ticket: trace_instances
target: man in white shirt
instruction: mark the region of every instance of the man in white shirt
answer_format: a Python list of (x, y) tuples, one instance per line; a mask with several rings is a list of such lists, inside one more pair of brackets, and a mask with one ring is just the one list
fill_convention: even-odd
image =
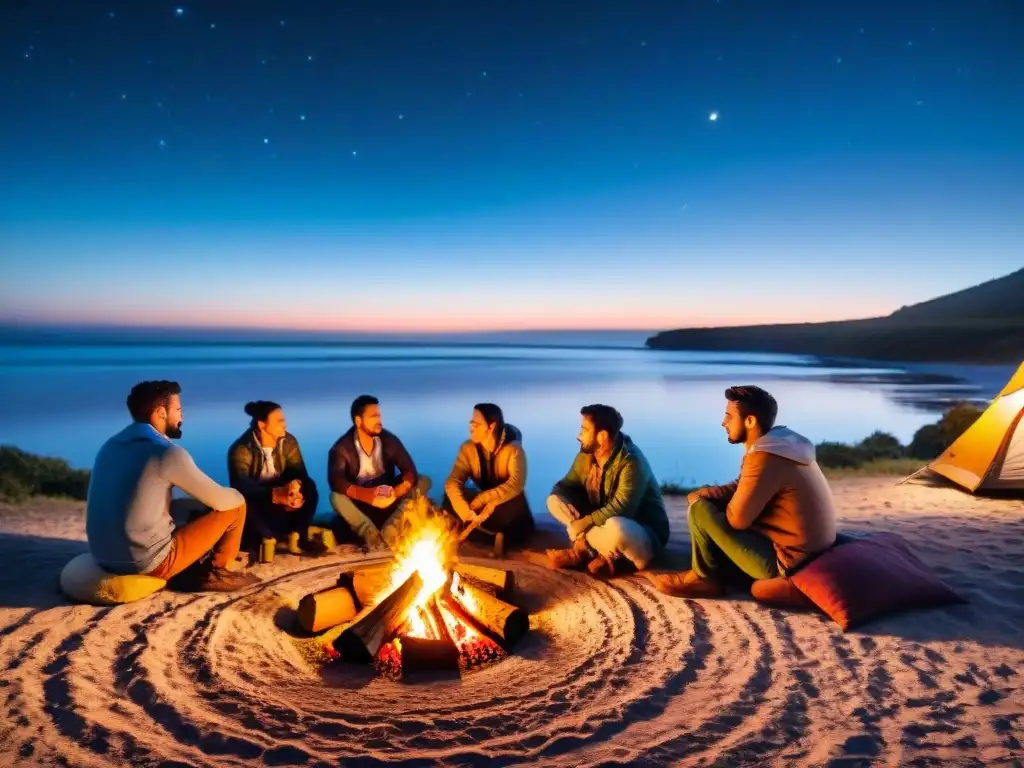
[[(134, 422), (109, 440), (100, 448), (91, 473), (86, 509), (86, 533), (91, 552), (99, 565), (108, 571), (123, 574), (141, 573), (169, 580), (213, 550), (210, 566), (199, 585), (202, 591), (233, 591), (259, 582), (257, 577), (227, 569), (239, 550), (245, 517), (245, 502), (239, 491), (219, 485), (202, 472), (185, 449), (170, 442), (182, 436), (182, 410), (179, 384), (169, 381), (145, 381), (134, 386), (126, 401)], [(177, 529), (170, 513), (171, 489), (179, 488), (212, 510)]]

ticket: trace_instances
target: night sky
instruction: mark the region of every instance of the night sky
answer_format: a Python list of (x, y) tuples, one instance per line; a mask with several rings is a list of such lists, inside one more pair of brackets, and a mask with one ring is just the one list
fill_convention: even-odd
[(184, 3), (5, 0), (0, 5), (0, 260), (0, 319), (391, 330), (470, 328), (655, 328), (697, 324), (816, 320), (876, 314), (1012, 271), (1024, 264), (1024, 4), (1018, 0), (887, 2), (724, 0), (541, 2), (272, 2), (253, 0)]

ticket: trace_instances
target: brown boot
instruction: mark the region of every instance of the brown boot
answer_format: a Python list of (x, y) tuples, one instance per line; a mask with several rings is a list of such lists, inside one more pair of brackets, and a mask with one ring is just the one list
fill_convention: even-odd
[(231, 592), (251, 586), (261, 581), (257, 576), (236, 571), (230, 571), (224, 568), (213, 567), (199, 585), (199, 591)]
[(571, 548), (563, 549), (547, 549), (548, 564), (551, 569), (577, 569), (583, 567), (593, 558), (594, 554), (586, 543), (583, 537), (579, 537)]
[(690, 569), (682, 572), (664, 572), (660, 573), (644, 572), (645, 576), (650, 580), (659, 591), (672, 596), (687, 598), (716, 598), (724, 596), (726, 591), (723, 584), (716, 579), (709, 577), (702, 577)]
[(616, 576), (616, 566), (614, 561), (602, 555), (596, 555), (587, 565), (587, 570), (592, 577), (600, 579), (609, 579)]
[(787, 577), (777, 577), (770, 579), (755, 580), (751, 588), (751, 594), (757, 601), (773, 607), (798, 610), (807, 610), (815, 607), (813, 603), (806, 595), (796, 588)]

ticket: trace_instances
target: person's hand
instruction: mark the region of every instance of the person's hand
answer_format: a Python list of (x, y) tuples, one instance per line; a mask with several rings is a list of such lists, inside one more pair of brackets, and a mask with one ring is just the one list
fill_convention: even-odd
[(476, 495), (469, 503), (469, 507), (474, 511), (478, 511), (482, 509), (485, 505), (485, 501), (480, 495)]
[(479, 514), (485, 517), (490, 517), (494, 512), (496, 508), (497, 504), (494, 502), (488, 502), (482, 509)]
[(574, 541), (586, 532), (591, 526), (590, 521), (584, 518), (580, 518), (572, 521), (568, 527), (569, 536)]
[(394, 503), (395, 497), (391, 495), (383, 495), (377, 494), (372, 501), (372, 506), (379, 508), (388, 508)]
[(702, 498), (706, 498), (705, 489), (701, 488), (691, 492), (687, 496), (687, 504), (691, 505), (695, 503)]
[(399, 485), (392, 488), (390, 493), (396, 498), (401, 498), (408, 494), (412, 487), (412, 484), (404, 481), (399, 484)]

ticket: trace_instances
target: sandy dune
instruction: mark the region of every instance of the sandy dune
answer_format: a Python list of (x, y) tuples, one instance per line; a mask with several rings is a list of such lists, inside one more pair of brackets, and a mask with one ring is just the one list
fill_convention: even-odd
[[(0, 765), (142, 766), (275, 765), (723, 765), (1021, 765), (1024, 750), (1024, 502), (976, 499), (946, 487), (894, 486), (892, 480), (857, 479), (834, 482), (845, 530), (894, 530), (909, 539), (940, 575), (972, 601), (967, 605), (888, 618), (846, 635), (822, 616), (767, 610), (740, 596), (735, 601), (695, 602), (667, 598), (636, 577), (601, 583), (576, 573), (554, 573), (520, 559), (516, 563), (522, 602), (533, 611), (532, 632), (510, 659), (460, 679), (407, 684), (375, 680), (358, 669), (309, 666), (294, 639), (281, 629), (304, 592), (332, 583), (339, 570), (359, 560), (352, 552), (314, 561), (285, 557), (257, 570), (267, 581), (242, 596), (162, 593), (140, 603), (112, 608), (68, 605), (54, 590), (61, 564), (85, 549), (82, 506), (50, 501), (0, 512), (0, 693)], [(685, 508), (673, 506), (675, 549), (685, 550)]]

